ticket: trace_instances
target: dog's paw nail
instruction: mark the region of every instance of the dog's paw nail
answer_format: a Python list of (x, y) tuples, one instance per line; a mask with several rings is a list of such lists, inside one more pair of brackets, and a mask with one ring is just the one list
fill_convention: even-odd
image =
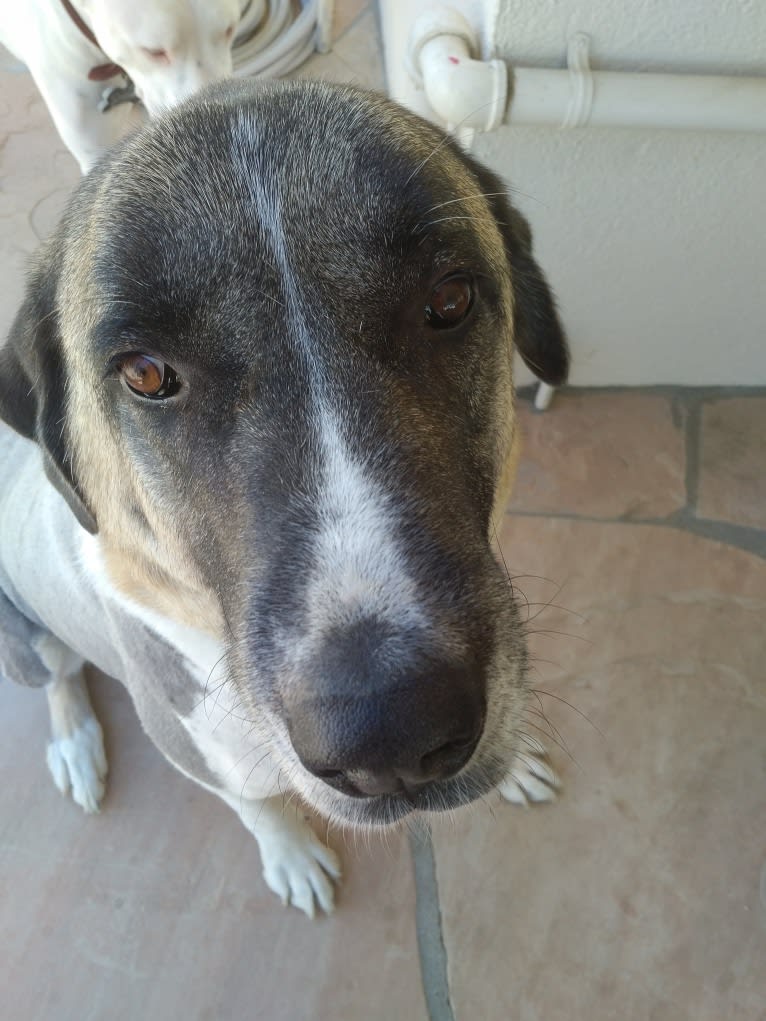
[(538, 754), (525, 754), (516, 759), (507, 775), (498, 787), (498, 791), (505, 800), (514, 804), (527, 805), (555, 801), (560, 784), (558, 776), (544, 757), (544, 750), (541, 745)]
[(303, 823), (298, 826), (287, 828), (286, 832), (278, 837), (272, 836), (259, 839), (263, 864), (263, 876), (268, 887), (279, 897), (284, 907), (290, 905), (302, 911), (313, 920), (316, 916), (317, 907), (326, 914), (330, 914), (334, 907), (334, 883), (341, 876), (338, 858), (332, 850), (321, 843), (308, 825)]
[(310, 918), (315, 919), (317, 905), (326, 914), (332, 913), (334, 905), (334, 892), (331, 882), (316, 863), (294, 859), (275, 869), (264, 869), (264, 879), (269, 888), (278, 895), (284, 907), (292, 906), (300, 910)]
[(47, 764), (55, 785), (60, 792), (65, 796), (69, 791), (69, 777), (66, 764), (60, 750), (57, 742), (52, 742), (47, 746), (46, 758)]
[(336, 882), (340, 880), (342, 876), (340, 861), (338, 857), (332, 849), (320, 843), (317, 839), (313, 849), (314, 855), (324, 871)]
[(559, 779), (549, 762), (542, 758), (536, 757), (530, 757), (529, 761), (526, 765), (529, 774), (547, 784), (553, 788), (557, 788), (561, 785)]
[(72, 793), (73, 800), (88, 814), (98, 814), (100, 810), (100, 804), (105, 792), (105, 787), (100, 781), (92, 779), (84, 783), (73, 784)]

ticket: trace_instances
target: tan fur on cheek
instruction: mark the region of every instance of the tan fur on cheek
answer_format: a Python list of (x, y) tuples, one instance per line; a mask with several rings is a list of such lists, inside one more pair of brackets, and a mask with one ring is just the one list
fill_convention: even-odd
[(221, 610), (217, 598), (204, 588), (193, 587), (170, 575), (157, 565), (141, 555), (122, 547), (114, 547), (107, 542), (102, 544), (105, 566), (111, 580), (117, 589), (139, 604), (146, 606), (170, 618), (210, 634), (220, 640), (224, 633)]
[(509, 287), (502, 314), (508, 330), (506, 346), (501, 352), (496, 373), (496, 419), (498, 434), (497, 457), (497, 478), (492, 515), (492, 521), (495, 528), (499, 528), (511, 495), (522, 445), (522, 440), (515, 408), (516, 402), (513, 367), (514, 349), (512, 328), (513, 314), (513, 293)]

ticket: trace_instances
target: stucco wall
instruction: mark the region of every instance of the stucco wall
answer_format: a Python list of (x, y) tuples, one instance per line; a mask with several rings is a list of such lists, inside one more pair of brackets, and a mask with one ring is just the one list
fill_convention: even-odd
[[(566, 41), (577, 31), (585, 31), (593, 37), (593, 65), (605, 70), (693, 71), (700, 73), (766, 74), (766, 5), (760, 0), (483, 0), (489, 27), (498, 55), (511, 61), (537, 66), (565, 66)], [(449, 0), (449, 6), (475, 12), (476, 0)]]
[[(766, 383), (766, 136), (602, 129), (503, 128), (476, 141), (475, 153), (506, 174), (520, 193), (516, 201), (533, 220), (540, 257), (556, 287), (575, 351), (574, 383)], [(616, 4), (613, 0), (502, 0), (495, 31), (495, 51), (510, 63), (563, 66), (567, 40), (576, 31), (587, 31), (592, 37), (592, 65), (600, 69), (766, 74), (766, 3), (733, 0), (703, 4), (689, 0), (635, 0)]]

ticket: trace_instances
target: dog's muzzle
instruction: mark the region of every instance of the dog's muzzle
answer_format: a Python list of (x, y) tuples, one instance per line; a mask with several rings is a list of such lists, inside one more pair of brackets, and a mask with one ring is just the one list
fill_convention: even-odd
[(484, 668), (475, 661), (452, 662), (408, 648), (403, 657), (400, 636), (381, 637), (381, 625), (369, 620), (325, 639), (323, 647), (298, 689), (288, 694), (284, 705), (291, 742), (300, 761), (309, 772), (343, 794), (362, 799), (391, 794), (413, 799), (427, 784), (452, 778), (468, 763), (482, 735), (486, 712)]

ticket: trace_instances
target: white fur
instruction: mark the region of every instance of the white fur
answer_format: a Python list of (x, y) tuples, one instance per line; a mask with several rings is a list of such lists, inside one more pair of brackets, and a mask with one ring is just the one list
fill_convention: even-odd
[(416, 586), (408, 571), (405, 558), (397, 547), (397, 517), (390, 497), (373, 478), (369, 469), (351, 454), (335, 415), (326, 405), (321, 405), (318, 421), (324, 467), (317, 511), (319, 530), (314, 553), (315, 559), (306, 594), (306, 602), (309, 612), (306, 642), (316, 648), (331, 627), (370, 617), (392, 625), (392, 630), (419, 628), (425, 630), (428, 624)]
[(180, 718), (181, 722), (213, 773), (221, 779), (222, 787), (240, 799), (262, 799), (277, 793), (279, 779), (269, 749), (261, 747), (254, 725), (248, 718), (244, 707), (236, 692), (225, 678), (225, 667), (214, 677), (190, 716)]
[(236, 696), (226, 683), (221, 691), (213, 693), (198, 705), (192, 715), (181, 721), (211, 769), (221, 778), (223, 786), (214, 790), (239, 816), (243, 824), (256, 839), (260, 850), (264, 880), (284, 905), (293, 905), (313, 920), (317, 907), (328, 914), (334, 907), (334, 881), (340, 879), (340, 865), (336, 854), (319, 840), (297, 804), (289, 797), (284, 779), (274, 761), (269, 749), (259, 746), (250, 722), (244, 717)]
[(71, 0), (75, 8), (96, 36), (100, 48), (94, 46), (72, 21), (59, 0), (0, 0), (0, 41), (29, 67), (62, 139), (78, 161), (84, 173), (129, 126), (132, 111), (126, 105), (102, 114), (97, 108), (106, 86), (119, 84), (119, 77), (106, 82), (87, 79), (91, 68), (113, 62), (128, 72), (149, 114), (154, 115), (188, 97), (205, 84), (232, 74), (231, 30), (236, 28), (240, 15), (240, 0)]

